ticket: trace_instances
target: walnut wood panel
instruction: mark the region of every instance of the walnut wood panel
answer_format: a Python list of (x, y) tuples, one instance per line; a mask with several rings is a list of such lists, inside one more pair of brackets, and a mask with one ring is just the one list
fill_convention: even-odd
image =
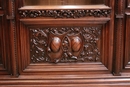
[[(19, 45), (20, 45), (18, 49), (20, 49), (19, 66), (20, 71), (18, 72), (21, 74), (27, 74), (40, 73), (42, 74), (47, 73), (60, 74), (57, 72), (65, 71), (68, 72), (72, 72), (76, 71), (83, 72), (91, 72), (95, 71), (98, 73), (105, 72), (103, 73), (108, 73), (109, 71), (108, 69), (113, 66), (109, 66), (106, 64), (110, 63), (108, 59), (108, 55), (107, 52), (112, 52), (110, 51), (111, 50), (107, 51), (104, 49), (108, 49), (108, 44), (106, 40), (111, 39), (108, 37), (104, 35), (108, 35), (109, 28), (108, 30), (107, 27), (109, 19), (110, 18), (105, 18), (101, 22), (101, 18), (97, 19), (97, 23), (95, 20), (95, 24), (92, 24), (93, 19), (91, 20), (84, 20), (78, 19), (80, 20), (74, 19), (63, 19), (58, 21), (57, 19), (51, 19), (47, 20), (43, 19), (37, 20), (39, 19), (21, 19), (20, 25), (19, 38), (20, 42)], [(71, 44), (73, 44), (73, 41), (77, 41), (75, 42), (76, 47), (71, 46)], [(90, 68), (86, 69), (88, 68), (86, 67), (92, 67)], [(106, 69), (105, 65), (106, 66), (108, 67)], [(58, 63), (61, 62), (63, 63)], [(54, 64), (57, 63), (59, 64)], [(64, 69), (62, 68), (65, 67)]]

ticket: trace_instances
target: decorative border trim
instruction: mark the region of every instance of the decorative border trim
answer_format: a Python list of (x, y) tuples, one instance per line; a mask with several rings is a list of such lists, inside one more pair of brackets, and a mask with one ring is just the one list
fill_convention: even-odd
[(33, 18), (42, 17), (46, 17), (61, 18), (74, 18), (89, 17), (106, 17), (110, 16), (111, 10), (112, 9), (97, 9), (99, 10), (95, 9), (91, 9), (87, 10), (84, 9), (80, 10), (20, 10), (19, 13), (20, 17), (25, 18)]

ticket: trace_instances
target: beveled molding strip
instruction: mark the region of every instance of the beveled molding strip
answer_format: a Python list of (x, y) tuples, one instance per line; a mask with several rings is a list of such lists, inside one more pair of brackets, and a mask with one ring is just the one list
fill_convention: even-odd
[(21, 18), (33, 18), (42, 17), (46, 17), (61, 18), (74, 18), (89, 17), (109, 17), (111, 12), (111, 9), (79, 9), (81, 10), (74, 9), (76, 10), (72, 9), (67, 9), (69, 10), (64, 9), (62, 10), (19, 10), (19, 14)]

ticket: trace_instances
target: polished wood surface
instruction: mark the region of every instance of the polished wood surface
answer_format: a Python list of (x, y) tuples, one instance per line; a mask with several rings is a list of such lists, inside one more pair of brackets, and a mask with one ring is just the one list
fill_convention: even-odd
[(49, 0), (16, 0), (18, 1), (10, 0), (0, 0), (0, 86), (3, 87), (66, 87), (104, 87), (130, 87), (130, 29), (129, 31), (130, 24), (130, 0), (102, 0), (98, 1), (92, 0), (77, 0), (78, 4), (72, 0), (66, 0), (68, 3), (55, 3), (55, 0), (49, 5)]
[(104, 0), (97, 1), (93, 0), (52, 0), (54, 1), (50, 0), (35, 0), (37, 1), (29, 0), (24, 0), (24, 5), (51, 5), (49, 6), (54, 5), (87, 5), (100, 4), (104, 4)]

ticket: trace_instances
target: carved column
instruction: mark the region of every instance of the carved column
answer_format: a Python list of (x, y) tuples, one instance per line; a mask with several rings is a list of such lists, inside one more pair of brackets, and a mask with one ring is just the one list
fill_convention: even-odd
[(115, 45), (114, 54), (113, 67), (114, 65), (113, 69), (114, 75), (120, 75), (120, 74), (122, 67), (123, 55), (124, 47), (123, 49), (124, 41), (124, 8), (125, 4), (124, 6), (125, 0), (115, 0), (116, 5), (114, 6), (116, 6), (115, 9)]
[(16, 27), (15, 22), (15, 3), (14, 5), (15, 1), (16, 0), (7, 0), (8, 4), (7, 3), (8, 7), (7, 10), (8, 8), (7, 13), (7, 20), (9, 20), (10, 27), (9, 25), (8, 28), (10, 29), (9, 32), (10, 46), (11, 61), (11, 69), (12, 73), (11, 71), (12, 76), (17, 76), (17, 72), (16, 57), (17, 53), (16, 52), (16, 29), (15, 25)]

